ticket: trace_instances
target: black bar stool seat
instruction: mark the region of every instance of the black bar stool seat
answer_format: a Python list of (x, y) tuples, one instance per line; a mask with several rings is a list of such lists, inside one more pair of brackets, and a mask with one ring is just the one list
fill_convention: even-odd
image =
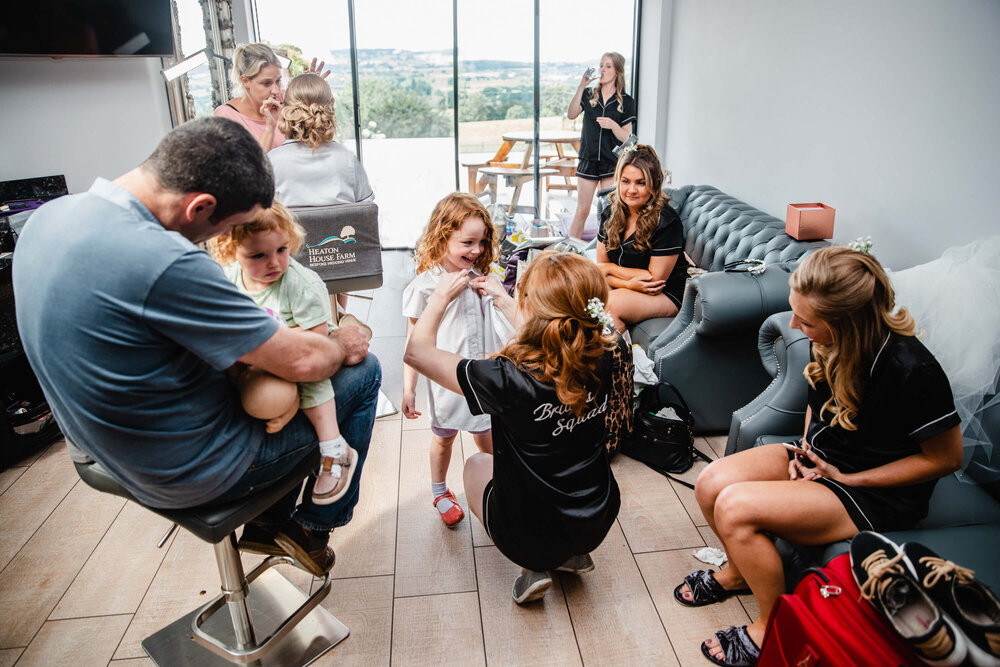
[[(253, 662), (265, 665), (306, 665), (348, 636), (349, 629), (319, 604), (331, 590), (331, 580), (329, 572), (314, 593), (307, 595), (271, 567), (281, 563), (298, 564), (289, 556), (270, 556), (248, 574), (244, 573), (236, 544), (236, 529), (255, 518), (302, 482), (319, 464), (318, 449), (278, 481), (241, 499), (219, 504), (211, 504), (181, 509), (150, 508), (139, 501), (101, 466), (67, 441), (76, 470), (83, 481), (97, 490), (127, 498), (184, 528), (203, 541), (213, 544), (222, 584), (222, 592), (212, 601), (180, 618), (143, 640), (142, 646), (157, 665), (222, 665)], [(227, 606), (229, 614), (216, 613), (223, 605)]]

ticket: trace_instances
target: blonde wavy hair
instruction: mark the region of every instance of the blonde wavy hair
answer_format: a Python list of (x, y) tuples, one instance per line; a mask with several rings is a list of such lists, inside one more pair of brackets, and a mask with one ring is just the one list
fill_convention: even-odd
[(908, 336), (916, 335), (916, 324), (906, 308), (895, 309), (894, 290), (883, 268), (873, 256), (840, 246), (821, 249), (807, 256), (790, 278), (790, 288), (809, 300), (817, 317), (828, 325), (832, 340), (830, 345), (812, 344), (814, 360), (807, 365), (803, 374), (814, 389), (820, 380), (830, 384), (832, 395), (821, 408), (821, 413), (830, 412), (833, 416), (831, 423), (850, 431), (857, 430), (856, 420), (861, 404), (863, 383), (879, 351), (890, 332)]
[(311, 147), (314, 153), (319, 145), (332, 142), (336, 135), (335, 103), (331, 89), (322, 77), (314, 73), (303, 73), (293, 78), (289, 83), (286, 93), (278, 130), (289, 139), (301, 142)]
[[(620, 113), (623, 109), (623, 97), (625, 89), (625, 76), (624, 72), (625, 58), (620, 54), (616, 52), (607, 52), (602, 55), (601, 60), (606, 57), (610, 58), (614, 67), (616, 73), (615, 84), (617, 104), (617, 109)], [(598, 102), (600, 83), (598, 83), (591, 96), (589, 103), (592, 107), (596, 106)]]
[(651, 195), (649, 200), (640, 207), (633, 244), (636, 249), (651, 251), (650, 239), (659, 225), (660, 213), (670, 198), (662, 192), (663, 174), (659, 159), (654, 149), (650, 145), (637, 144), (635, 150), (624, 152), (617, 164), (615, 174), (616, 189), (609, 196), (610, 213), (605, 226), (606, 239), (605, 246), (609, 250), (617, 248), (623, 243), (630, 212), (628, 205), (623, 203), (619, 192), (622, 170), (629, 165), (636, 167), (641, 171)]
[(262, 210), (249, 222), (231, 227), (227, 232), (209, 241), (209, 251), (213, 258), (221, 264), (226, 265), (236, 260), (237, 249), (253, 235), (260, 232), (279, 231), (285, 232), (289, 238), (289, 254), (296, 254), (305, 241), (305, 231), (287, 208), (275, 200), (270, 208)]
[(452, 234), (458, 231), (468, 217), (478, 217), (483, 221), (485, 228), (483, 241), (485, 246), (474, 264), (475, 268), (485, 275), (489, 273), (491, 265), (498, 255), (498, 248), (490, 216), (478, 198), (466, 193), (451, 193), (438, 202), (432, 212), (429, 222), (414, 251), (416, 270), (418, 274), (430, 269), (439, 264), (446, 254), (448, 242)]
[(242, 84), (242, 76), (252, 79), (258, 75), (263, 67), (272, 65), (281, 68), (280, 62), (271, 47), (263, 43), (238, 44), (234, 50), (230, 75), (230, 82), (235, 96), (244, 96), (246, 92)]
[(519, 288), (519, 305), (526, 318), (513, 339), (498, 355), (507, 358), (528, 372), (541, 382), (554, 384), (559, 401), (570, 408), (575, 416), (582, 417), (590, 407), (587, 396), (599, 394), (603, 382), (596, 372), (600, 360), (615, 343), (615, 335), (605, 333), (603, 325), (587, 312), (588, 303), (593, 297), (607, 302), (608, 286), (603, 274), (594, 263), (580, 255), (545, 250), (528, 266)]

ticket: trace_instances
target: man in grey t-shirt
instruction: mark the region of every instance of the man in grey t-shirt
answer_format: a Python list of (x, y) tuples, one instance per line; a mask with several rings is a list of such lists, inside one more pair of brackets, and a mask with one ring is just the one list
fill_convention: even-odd
[(278, 324), (226, 279), (220, 266), (195, 245), (245, 221), (272, 204), (274, 184), (269, 162), (255, 139), (240, 125), (219, 117), (188, 122), (168, 134), (146, 162), (111, 182), (99, 178), (87, 193), (60, 198), (41, 207), (28, 222), (17, 244), (13, 269), (18, 325), (26, 353), (62, 430), (74, 444), (99, 463), (142, 502), (154, 507), (180, 508), (233, 499), (278, 479), (318, 447), (315, 432), (301, 413), (277, 434), (265, 434), (263, 423), (244, 414), (235, 390), (225, 381), (224, 370), (237, 361), (252, 364), (288, 380), (300, 382), (332, 378), (343, 434), (358, 452), (358, 469), (343, 500), (323, 507), (311, 504), (311, 477), (301, 505), (295, 508), (297, 488), (245, 529), (240, 544), (245, 550), (269, 554), (291, 554), (317, 576), (329, 571), (335, 557), (327, 545), (330, 529), (348, 523), (358, 499), (359, 478), (370, 440), (381, 373), (357, 327), (342, 328), (329, 338)]

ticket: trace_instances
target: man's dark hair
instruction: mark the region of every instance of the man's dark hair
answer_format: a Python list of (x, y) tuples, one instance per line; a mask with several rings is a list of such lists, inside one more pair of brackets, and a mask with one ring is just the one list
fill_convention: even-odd
[(236, 213), (247, 211), (259, 204), (264, 208), (270, 208), (274, 195), (274, 180), (270, 163), (259, 142), (244, 128), (234, 121), (219, 117), (210, 117), (190, 121), (174, 129), (165, 136), (143, 166), (151, 171), (163, 187), (179, 193), (206, 193), (214, 196), (217, 203), (212, 217), (213, 221), (220, 221)]

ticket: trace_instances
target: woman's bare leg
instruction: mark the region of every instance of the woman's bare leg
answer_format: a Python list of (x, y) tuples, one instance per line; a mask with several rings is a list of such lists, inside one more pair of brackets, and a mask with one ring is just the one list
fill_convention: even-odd
[(589, 215), (594, 195), (597, 190), (599, 185), (598, 181), (577, 177), (577, 208), (570, 226), (569, 235), (575, 238), (582, 238), (585, 226), (586, 219)]
[(659, 317), (673, 317), (678, 311), (677, 306), (670, 298), (663, 294), (644, 294), (628, 289), (620, 288), (611, 290), (609, 294), (608, 309), (619, 332), (623, 332), (628, 326), (649, 319)]
[[(736, 482), (723, 488), (714, 499), (713, 511), (714, 529), (724, 544), (732, 565), (729, 569), (739, 571), (753, 593), (759, 608), (759, 616), (746, 628), (750, 637), (759, 647), (762, 642), (767, 620), (777, 599), (784, 591), (783, 567), (772, 537), (781, 537), (800, 544), (823, 544), (847, 538), (857, 533), (857, 529), (838, 497), (826, 486), (806, 480)], [(723, 655), (717, 641), (714, 637), (705, 643), (718, 658)]]
[(492, 431), (488, 431), (478, 434), (472, 434), (475, 443), (480, 452), (488, 454), (493, 454), (493, 448)]
[(493, 477), (493, 458), (491, 454), (483, 453), (476, 453), (469, 457), (465, 464), (463, 476), (467, 502), (471, 510), (484, 526), (483, 517), (483, 494), (486, 486)]

